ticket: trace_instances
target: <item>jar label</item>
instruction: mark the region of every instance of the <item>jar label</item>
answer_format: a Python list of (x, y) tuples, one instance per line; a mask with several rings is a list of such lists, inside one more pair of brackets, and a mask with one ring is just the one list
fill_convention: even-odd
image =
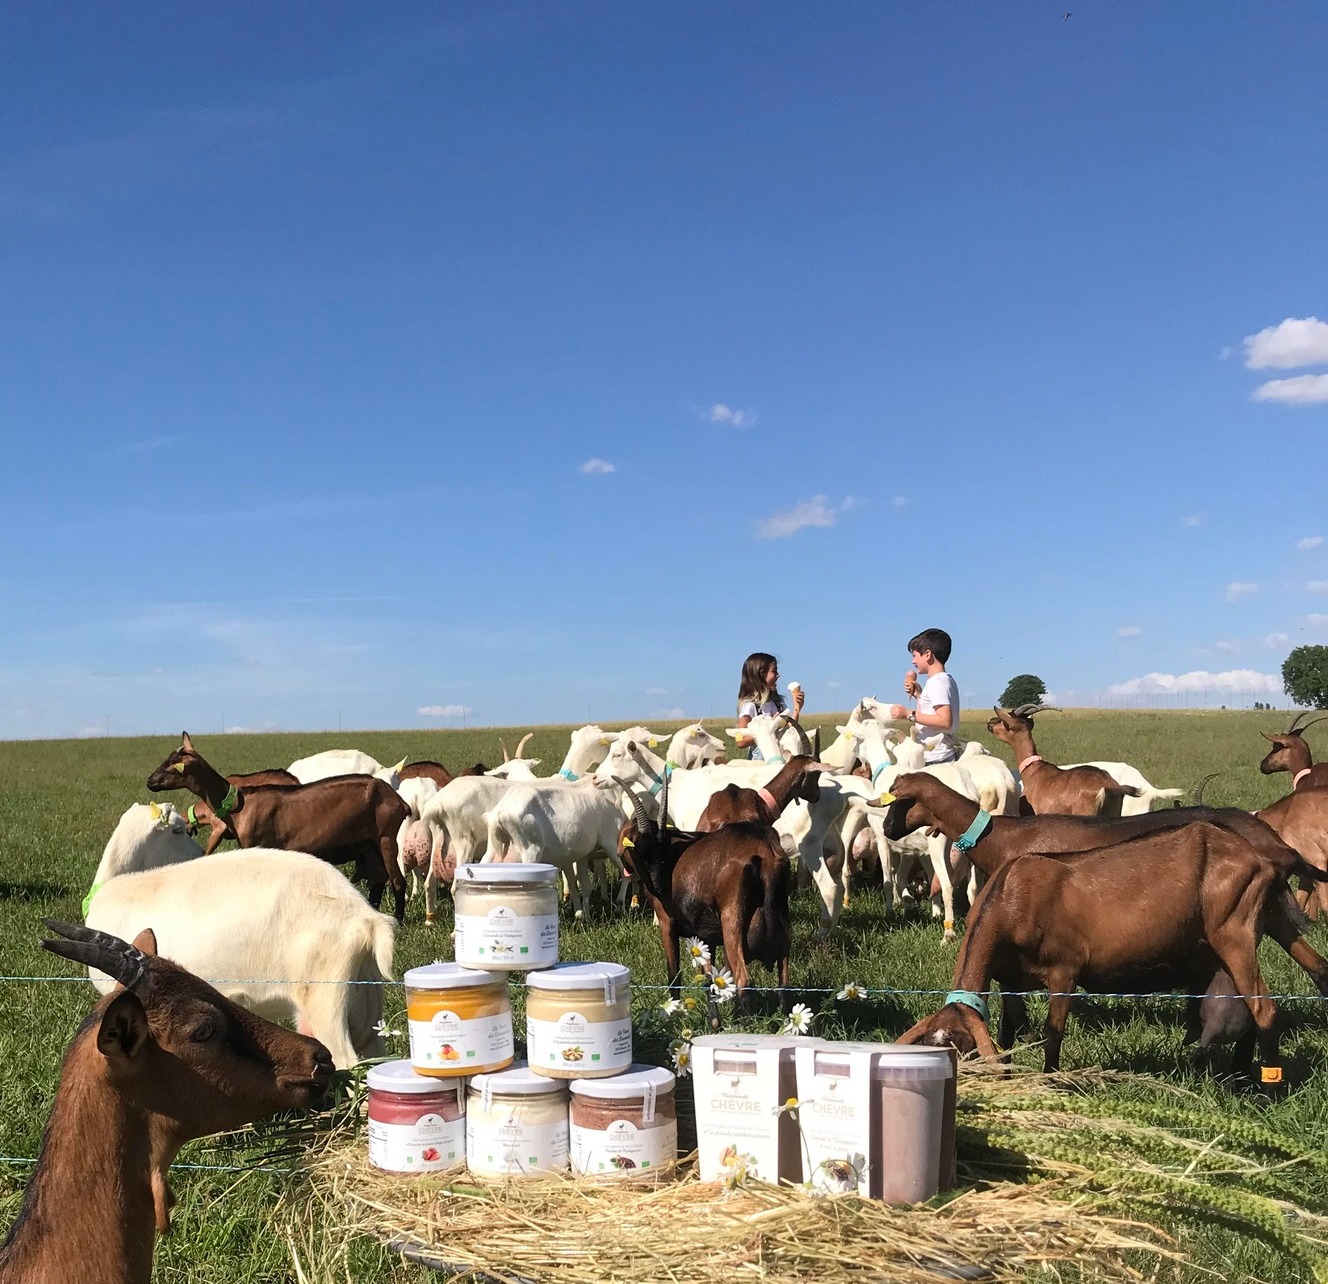
[(459, 1074), (467, 1073), (467, 1067), (481, 1068), (513, 1059), (514, 1041), (510, 1008), (496, 1014), (472, 1019), (461, 1019), (453, 1012), (441, 1009), (428, 1021), (408, 1020), (411, 1060), (415, 1069), (446, 1070)]
[(461, 1166), (465, 1158), (465, 1130), (463, 1117), (449, 1122), (437, 1114), (422, 1115), (414, 1124), (389, 1124), (370, 1119), (367, 1124), (369, 1162), (377, 1169), (394, 1172), (437, 1172)]
[(569, 1155), (569, 1128), (566, 1116), (554, 1122), (532, 1123), (522, 1120), (517, 1112), (505, 1116), (500, 1106), (488, 1114), (472, 1109), (466, 1116), (466, 1156), (468, 1168), (473, 1172), (488, 1176), (522, 1175), (540, 1171), (554, 1172), (567, 1170)]
[(664, 1121), (657, 1127), (639, 1128), (628, 1119), (613, 1120), (602, 1130), (571, 1124), (571, 1162), (574, 1172), (585, 1175), (632, 1175), (665, 1168), (677, 1161), (677, 1127), (675, 1119)]
[(521, 915), (511, 906), (498, 903), (485, 914), (476, 915), (456, 913), (455, 918), (455, 956), (459, 963), (496, 967), (515, 966), (541, 968), (558, 962), (558, 915)]
[(604, 1022), (590, 1022), (579, 1012), (571, 1011), (554, 1021), (527, 1018), (528, 1057), (531, 1064), (569, 1070), (580, 1068), (604, 1069), (629, 1066), (632, 1060), (632, 1038), (630, 1017)]

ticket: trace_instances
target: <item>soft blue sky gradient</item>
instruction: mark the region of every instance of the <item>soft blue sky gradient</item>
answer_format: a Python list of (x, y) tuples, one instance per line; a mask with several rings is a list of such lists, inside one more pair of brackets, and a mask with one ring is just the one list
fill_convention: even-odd
[(0, 415), (6, 450), (0, 474), (0, 737), (309, 728), (521, 723), (732, 713), (741, 659), (767, 649), (807, 688), (809, 713), (899, 689), (912, 632), (947, 627), (965, 704), (989, 703), (1014, 672), (1034, 671), (1066, 702), (1134, 702), (1171, 685), (1182, 703), (1284, 701), (1276, 674), (1291, 645), (1328, 640), (1328, 8), (1274, 3), (936, 5), (491, 0), (444, 4), (8, 6), (0, 25)]

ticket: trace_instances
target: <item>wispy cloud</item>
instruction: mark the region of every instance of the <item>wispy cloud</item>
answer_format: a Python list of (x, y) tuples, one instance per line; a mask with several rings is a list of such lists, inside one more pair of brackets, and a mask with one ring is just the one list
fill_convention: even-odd
[(898, 510), (902, 510), (908, 506), (909, 502), (908, 498), (904, 496), (896, 496), (890, 501), (892, 507)]
[(687, 716), (686, 711), (681, 707), (673, 707), (671, 708), (664, 708), (654, 709), (649, 712), (647, 716), (652, 720), (657, 719), (680, 720)]
[(1311, 551), (1321, 546), (1324, 542), (1324, 536), (1320, 535), (1316, 535), (1303, 538), (1297, 541), (1296, 547), (1302, 551)]
[(758, 538), (769, 539), (788, 537), (809, 526), (822, 527), (833, 526), (841, 512), (852, 504), (837, 506), (831, 504), (826, 495), (817, 495), (806, 501), (799, 502), (790, 510), (778, 512), (754, 522), (755, 533)]
[(1259, 592), (1261, 588), (1256, 582), (1229, 582), (1225, 590), (1225, 597), (1228, 602), (1235, 602)]
[(1137, 625), (1123, 625), (1117, 628), (1116, 633), (1117, 637), (1122, 638), (1132, 638), (1139, 637), (1142, 633), (1142, 628)]
[(1195, 514), (1190, 514), (1181, 519), (1182, 526), (1189, 528), (1197, 527), (1202, 524), (1203, 519), (1201, 515)]
[(738, 428), (752, 427), (758, 421), (755, 412), (732, 407), (725, 403), (713, 403), (709, 408), (700, 411), (701, 417), (708, 423), (729, 425)]
[(1314, 580), (1306, 583), (1306, 590), (1311, 593), (1316, 594), (1328, 593), (1328, 580)]
[(652, 686), (643, 689), (643, 694), (652, 697), (661, 697), (668, 694), (668, 690), (660, 687)]
[(1243, 340), (1246, 356), (1245, 365), (1252, 369), (1276, 368), (1285, 369), (1328, 363), (1328, 324), (1315, 317), (1286, 319), (1276, 326), (1269, 327)]
[(75, 732), (75, 738), (81, 739), (100, 738), (104, 738), (109, 734), (105, 724), (101, 725), (90, 725), (82, 728)]
[(462, 704), (447, 704), (445, 705), (428, 705), (417, 708), (417, 715), (427, 717), (449, 718), (466, 716), (471, 714), (475, 711), (470, 707)]
[(1195, 694), (1208, 692), (1223, 693), (1281, 694), (1283, 681), (1279, 675), (1261, 673), (1247, 668), (1214, 673), (1204, 670), (1192, 671), (1178, 675), (1154, 672), (1108, 687), (1109, 694), (1116, 696), (1128, 696), (1158, 694)]
[(1291, 640), (1288, 634), (1281, 632), (1270, 632), (1265, 637), (1264, 641), (1266, 646), (1271, 649), (1279, 649), (1289, 644)]
[(1218, 652), (1226, 654), (1239, 654), (1243, 649), (1240, 643), (1232, 640), (1218, 640), (1213, 645), (1213, 649)]
[(1270, 401), (1293, 405), (1328, 403), (1328, 374), (1314, 375), (1305, 374), (1285, 379), (1273, 380), (1260, 385), (1251, 395), (1251, 400), (1265, 402)]
[(613, 464), (597, 457), (592, 457), (580, 466), (579, 472), (588, 475), (603, 475), (615, 473), (616, 469)]
[(135, 442), (127, 443), (112, 447), (104, 452), (106, 456), (147, 453), (169, 448), (177, 444), (182, 439), (177, 435), (164, 435)]

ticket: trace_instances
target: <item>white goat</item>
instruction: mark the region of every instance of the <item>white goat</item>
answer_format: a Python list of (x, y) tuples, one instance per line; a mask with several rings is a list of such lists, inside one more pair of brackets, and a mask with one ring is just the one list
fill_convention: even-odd
[(1156, 789), (1135, 767), (1123, 762), (1099, 762), (1078, 764), (1063, 764), (1063, 770), (1075, 766), (1090, 766), (1103, 770), (1122, 786), (1138, 788), (1141, 792), (1137, 797), (1127, 795), (1121, 800), (1121, 817), (1141, 814), (1151, 811), (1154, 800), (1169, 800), (1183, 796), (1185, 790), (1176, 788), (1168, 789)]
[(395, 789), (400, 783), (400, 772), (407, 762), (406, 757), (392, 767), (385, 767), (369, 755), (356, 750), (342, 749), (325, 751), (296, 761), (287, 768), (303, 785), (339, 775), (358, 774), (367, 774), (386, 781)]
[(677, 731), (670, 741), (666, 754), (666, 760), (682, 770), (708, 765), (725, 755), (727, 748), (724, 741), (704, 730), (699, 721)]
[[(382, 982), (391, 979), (396, 925), (391, 917), (375, 912), (339, 870), (309, 854), (262, 848), (235, 850), (200, 859), (202, 849), (186, 835), (184, 818), (170, 806), (134, 804), (124, 813), (105, 848), (87, 904), (86, 925), (129, 940), (147, 926), (156, 932), (159, 953), (201, 976), (238, 1004), (271, 1020), (291, 1019), (326, 1045), (339, 1069), (383, 1053), (376, 1025), (382, 1013)], [(113, 988), (113, 981), (92, 969), (89, 977), (103, 994)]]

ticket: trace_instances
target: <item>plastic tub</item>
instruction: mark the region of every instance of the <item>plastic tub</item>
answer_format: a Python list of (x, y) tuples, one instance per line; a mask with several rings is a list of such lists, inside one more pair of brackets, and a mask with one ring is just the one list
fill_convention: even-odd
[(371, 1165), (383, 1171), (398, 1173), (437, 1173), (465, 1167), (465, 1127), (461, 1084), (440, 1082), (436, 1077), (417, 1075), (408, 1060), (396, 1060), (371, 1067), (367, 1075), (368, 1097), (368, 1154)]
[(570, 1118), (571, 1168), (576, 1174), (625, 1179), (651, 1179), (674, 1169), (678, 1157), (675, 1076), (666, 1069), (635, 1064), (624, 1074), (602, 1079), (576, 1079), (571, 1082)]
[(453, 888), (455, 907), (455, 959), (461, 965), (494, 970), (519, 970), (550, 967), (558, 961), (559, 870), (551, 864), (472, 863), (459, 866)]
[(566, 1171), (569, 1160), (569, 1102), (567, 1085), (532, 1072), (526, 1063), (518, 1063), (508, 1070), (475, 1076), (468, 1085), (466, 1117), (466, 1162), (471, 1174), (489, 1178), (521, 1177)]
[(527, 1046), (530, 1068), (538, 1074), (561, 1079), (608, 1077), (623, 1072), (632, 1065), (632, 1039), (630, 1005), (630, 969), (619, 963), (600, 962), (581, 964), (564, 964), (527, 975)]
[(511, 1010), (505, 974), (467, 968), (454, 963), (439, 963), (407, 970), (405, 977), (411, 1063), (417, 1073), (439, 1077), (469, 1075), (500, 1069), (512, 1063), (515, 1054)]
[(889, 1203), (917, 1203), (931, 1198), (939, 1191), (947, 1086), (953, 1079), (953, 1063), (949, 1050), (905, 1047), (886, 1047), (873, 1057), (872, 1074), (876, 1111), (873, 1151), (879, 1150), (880, 1186), (871, 1193)]

